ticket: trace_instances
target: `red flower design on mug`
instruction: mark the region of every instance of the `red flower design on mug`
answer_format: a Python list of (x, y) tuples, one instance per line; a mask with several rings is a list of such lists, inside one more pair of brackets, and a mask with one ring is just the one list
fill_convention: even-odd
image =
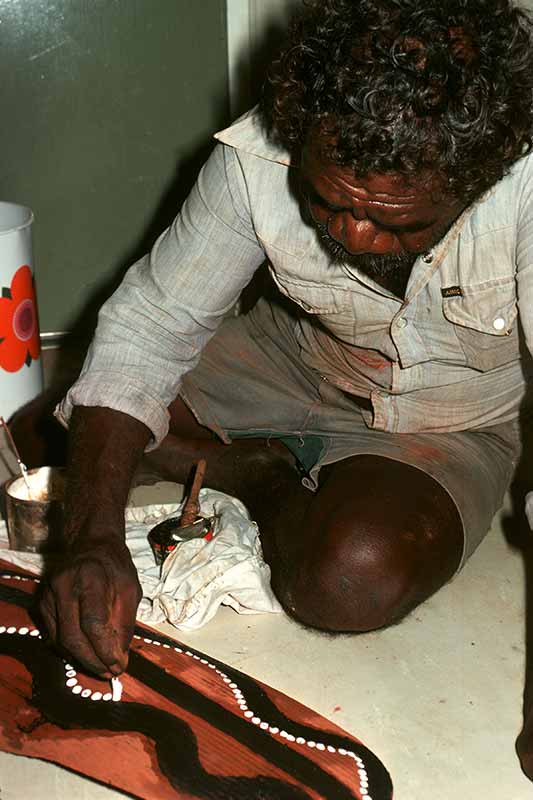
[(9, 372), (16, 372), (25, 364), (30, 366), (32, 359), (38, 359), (40, 352), (40, 342), (36, 303), (32, 271), (28, 265), (23, 265), (18, 269), (13, 277), (10, 288), (2, 288), (0, 300), (0, 367)]

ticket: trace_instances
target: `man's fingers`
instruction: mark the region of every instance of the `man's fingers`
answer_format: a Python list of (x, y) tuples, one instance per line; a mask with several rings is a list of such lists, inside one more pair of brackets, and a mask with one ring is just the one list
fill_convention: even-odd
[(45, 587), (39, 599), (39, 611), (46, 628), (46, 631), (42, 631), (43, 634), (47, 633), (50, 640), (55, 644), (57, 637), (57, 611), (54, 596), (49, 587)]
[(120, 644), (123, 651), (127, 652), (130, 646), (133, 636), (138, 605), (142, 597), (142, 593), (137, 579), (122, 590), (116, 599), (112, 614), (112, 620), (119, 632)]
[[(110, 674), (114, 675), (119, 674), (126, 669), (128, 661), (128, 652), (122, 646), (120, 631), (109, 622), (106, 623), (92, 615), (82, 623), (82, 628), (95, 654), (101, 663), (105, 666), (105, 670), (99, 674)], [(82, 612), (79, 613), (81, 618)]]
[(80, 618), (77, 599), (62, 602), (62, 598), (56, 595), (57, 615), (57, 627), (56, 644), (82, 664), (87, 670), (103, 676), (108, 673), (108, 667), (97, 655), (92, 644), (80, 627)]
[(135, 610), (131, 611), (129, 599), (129, 586), (122, 591), (116, 586), (111, 587), (105, 580), (87, 582), (88, 575), (85, 575), (79, 602), (80, 627), (92, 646), (96, 655), (112, 674), (118, 674), (126, 669), (128, 661), (128, 649), (131, 638), (127, 639), (129, 630), (133, 634)]
[(104, 552), (104, 557), (92, 554), (57, 572), (43, 592), (41, 603), (43, 619), (53, 641), (87, 669), (105, 678), (109, 678), (124, 671), (127, 667), (129, 646), (133, 635), (137, 606), (141, 596), (140, 587), (132, 564), (116, 562), (115, 557)]
[[(98, 656), (108, 664), (111, 672), (117, 674), (127, 669), (128, 659), (128, 653), (134, 630), (137, 608), (142, 596), (141, 588), (136, 573), (133, 568), (121, 573), (119, 578), (115, 577), (109, 586), (113, 588), (109, 600), (110, 616), (105, 620), (93, 620), (93, 631), (98, 634), (97, 639), (91, 638)], [(90, 603), (90, 591), (82, 598)], [(102, 622), (103, 626), (98, 625)]]

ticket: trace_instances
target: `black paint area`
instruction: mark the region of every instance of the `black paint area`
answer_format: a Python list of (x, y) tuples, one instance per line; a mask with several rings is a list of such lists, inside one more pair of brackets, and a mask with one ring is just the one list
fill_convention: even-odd
[[(160, 770), (179, 794), (185, 792), (207, 800), (307, 800), (307, 792), (291, 783), (262, 775), (255, 777), (213, 775), (204, 768), (200, 760), (194, 732), (185, 721), (152, 706), (129, 702), (95, 702), (73, 694), (65, 685), (65, 671), (63, 661), (39, 639), (13, 634), (0, 635), (0, 654), (10, 655), (23, 663), (33, 676), (32, 703), (47, 721), (66, 730), (85, 729), (116, 733), (139, 732), (153, 741)], [(136, 680), (197, 717), (208, 722), (252, 752), (256, 752), (295, 780), (319, 793), (321, 797), (333, 800), (354, 800), (358, 795), (308, 758), (303, 747), (301, 753), (286, 746), (283, 742), (245, 720), (237, 707), (233, 714), (136, 651), (132, 651), (128, 673)], [(192, 653), (213, 663), (239, 686), (250, 708), (262, 719), (297, 736), (353, 751), (364, 760), (369, 780), (369, 789), (373, 800), (390, 800), (392, 793), (391, 780), (383, 765), (372, 752), (347, 737), (337, 736), (294, 722), (286, 717), (267, 696), (261, 686), (250, 677), (197, 651), (187, 648)], [(0, 600), (28, 609), (32, 597), (23, 591), (0, 584)], [(177, 643), (172, 639), (138, 627), (137, 635), (175, 647)], [(353, 763), (354, 787), (358, 786), (357, 765)], [(109, 752), (112, 759), (112, 738)]]
[[(249, 708), (258, 716), (270, 724), (304, 739), (322, 743), (353, 752), (363, 760), (368, 775), (370, 794), (374, 800), (389, 800), (392, 796), (392, 784), (390, 776), (382, 763), (375, 754), (363, 745), (348, 737), (333, 734), (293, 721), (285, 716), (269, 698), (259, 683), (249, 676), (195, 649), (181, 645), (183, 649), (208, 661), (213, 664), (238, 685), (245, 697)], [(265, 754), (266, 740), (281, 748), (282, 752), (288, 754), (291, 762), (300, 758), (319, 772), (324, 774), (320, 767), (286, 746), (267, 732), (262, 731), (240, 717), (236, 717), (236, 721), (244, 726), (248, 740), (242, 743)], [(164, 693), (167, 698), (174, 699), (175, 691), (170, 684), (175, 681), (182, 687), (179, 697), (179, 705), (198, 714), (199, 700), (195, 699), (195, 708), (186, 706), (188, 691), (198, 695), (191, 687), (178, 681), (175, 677), (165, 674), (168, 684)], [(327, 794), (335, 787), (322, 785), (324, 797), (339, 800), (353, 798), (355, 794), (346, 789), (344, 785), (336, 781), (335, 793)], [(176, 646), (176, 641), (159, 633), (149, 632), (148, 637), (161, 643)], [(146, 637), (148, 632), (139, 627), (134, 631), (139, 636)], [(210, 713), (228, 713), (214, 703), (215, 707)], [(354, 785), (358, 784), (356, 763), (352, 761), (354, 770)], [(318, 785), (303, 778), (309, 787), (321, 790)], [(133, 674), (134, 666), (130, 660), (129, 673)], [(203, 701), (210, 702), (204, 696), (200, 695)], [(278, 762), (274, 759), (270, 758), (273, 764)], [(235, 730), (231, 732), (237, 738)]]

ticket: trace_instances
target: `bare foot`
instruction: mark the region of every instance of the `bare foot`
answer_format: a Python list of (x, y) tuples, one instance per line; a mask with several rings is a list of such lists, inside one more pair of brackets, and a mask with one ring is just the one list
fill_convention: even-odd
[(516, 744), (516, 748), (520, 761), (523, 770), (529, 779), (533, 781), (533, 708), (526, 716), (523, 729), (518, 738)]

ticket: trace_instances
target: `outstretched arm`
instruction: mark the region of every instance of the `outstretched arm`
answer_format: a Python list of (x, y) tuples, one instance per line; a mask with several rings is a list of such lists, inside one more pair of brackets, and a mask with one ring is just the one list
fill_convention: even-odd
[(64, 547), (60, 562), (47, 578), (41, 598), (41, 611), (51, 638), (58, 647), (70, 654), (89, 670), (107, 678), (120, 673), (126, 668), (137, 608), (141, 594), (136, 572), (125, 542), (124, 511), (133, 474), (151, 434), (144, 424), (123, 413), (100, 407), (77, 407), (72, 415), (65, 515)]
[(170, 228), (161, 235), (150, 253), (130, 268), (121, 285), (100, 311), (98, 326), (81, 374), (58, 409), (58, 416), (65, 424), (71, 418), (71, 450), (67, 488), (65, 547), (61, 565), (53, 572), (43, 594), (42, 611), (52, 639), (92, 670), (106, 677), (125, 669), (140, 591), (135, 571), (125, 544), (124, 509), (133, 473), (145, 448), (157, 446), (167, 435), (169, 420), (168, 406), (176, 399), (182, 376), (195, 367), (204, 346), (234, 305), (240, 293), (266, 256), (255, 234), (244, 173), (234, 149), (218, 145), (201, 172), (194, 189)]

